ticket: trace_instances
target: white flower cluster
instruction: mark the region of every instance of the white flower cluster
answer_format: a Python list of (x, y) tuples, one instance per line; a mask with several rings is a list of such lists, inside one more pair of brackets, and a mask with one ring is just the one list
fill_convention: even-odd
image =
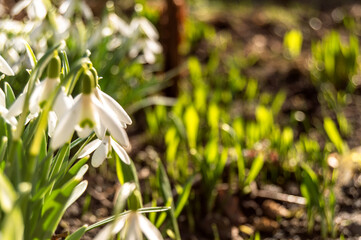
[[(117, 154), (126, 164), (130, 164), (130, 160), (124, 148), (129, 147), (129, 139), (124, 129), (133, 122), (125, 111), (112, 97), (101, 91), (97, 85), (97, 76), (95, 70), (85, 69), (83, 75), (82, 81), (84, 91), (74, 98), (66, 94), (64, 87), (60, 87), (60, 90), (55, 99), (52, 109), (48, 116), (48, 133), (51, 138), (51, 143), (50, 147), (54, 150), (58, 149), (71, 139), (75, 130), (80, 138), (84, 138), (88, 136), (94, 131), (98, 138), (85, 146), (79, 157), (83, 157), (90, 154), (95, 151), (92, 160), (93, 167), (99, 167), (104, 160), (109, 156), (112, 147)], [(27, 120), (29, 121), (38, 116), (44, 104), (54, 92), (60, 84), (60, 58), (56, 55), (49, 61), (47, 78), (40, 82), (36, 83), (34, 88), (30, 94), (29, 103), (29, 113)], [(0, 112), (15, 129), (18, 123), (15, 118), (23, 112), (26, 96), (29, 90), (27, 85), (24, 90), (13, 103), (7, 111), (4, 92), (0, 89)], [(0, 58), (0, 71), (8, 75), (13, 75), (12, 70), (3, 58)]]
[[(53, 7), (49, 1), (37, 0), (21, 0), (15, 4), (11, 11), (11, 16), (6, 16), (0, 17), (0, 49), (7, 55), (3, 55), (16, 73), (20, 70), (20, 63), (23, 62), (22, 54), (25, 50), (22, 40), (32, 41), (32, 48), (38, 53), (38, 57), (42, 55), (44, 49), (47, 49), (49, 41), (56, 44), (71, 37), (78, 39), (77, 48), (84, 50), (94, 48), (106, 37), (111, 38), (107, 45), (108, 50), (112, 51), (117, 48), (124, 47), (123, 43), (129, 43), (128, 50), (128, 54), (130, 58), (135, 59), (142, 63), (147, 63), (151, 64), (155, 63), (156, 55), (162, 53), (162, 48), (158, 40), (159, 35), (155, 27), (144, 17), (134, 17), (129, 24), (117, 15), (114, 11), (114, 7), (112, 2), (107, 3), (107, 11), (104, 15), (99, 24), (94, 23), (85, 25), (82, 21), (82, 17), (87, 20), (93, 19), (93, 12), (84, 0), (64, 0), (57, 10)], [(25, 10), (27, 18), (26, 21), (14, 20), (13, 18)]]

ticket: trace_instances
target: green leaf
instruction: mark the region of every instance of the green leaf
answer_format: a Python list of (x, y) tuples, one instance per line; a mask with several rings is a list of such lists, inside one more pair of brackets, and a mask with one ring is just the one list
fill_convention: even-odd
[[(162, 212), (158, 217), (158, 218), (155, 224), (156, 227), (159, 228), (165, 220), (167, 216), (167, 213), (166, 212)], [(165, 205), (165, 207), (170, 207), (173, 203), (173, 199), (169, 198), (171, 199), (168, 199)]]
[(197, 137), (199, 125), (199, 117), (197, 112), (193, 106), (192, 105), (188, 107), (187, 108), (184, 115), (184, 120), (187, 134), (189, 146), (191, 148), (196, 148), (197, 142)]
[(260, 154), (254, 159), (247, 177), (245, 183), (247, 185), (248, 185), (254, 181), (258, 175), (262, 168), (264, 163), (264, 159), (263, 154)]
[(289, 55), (293, 58), (298, 57), (301, 52), (303, 38), (302, 33), (300, 30), (293, 29), (285, 34), (284, 39), (284, 46), (288, 52)]
[(2, 170), (1, 163), (4, 161), (3, 165), (4, 164), (5, 166), (5, 155), (7, 151), (8, 142), (8, 138), (5, 136), (4, 135), (1, 139), (0, 148), (0, 172), (2, 172), (3, 168)]
[(233, 126), (234, 131), (236, 135), (236, 139), (237, 141), (241, 141), (243, 140), (245, 136), (244, 129), (244, 124), (242, 119), (240, 118), (236, 118), (233, 122), (232, 126)]
[(61, 57), (63, 75), (66, 76), (69, 74), (70, 67), (69, 64), (68, 58), (66, 52), (63, 50), (61, 50), (60, 53), (60, 59)]
[(86, 225), (82, 226), (82, 227), (78, 229), (73, 233), (67, 237), (66, 238), (65, 240), (80, 240), (83, 235), (85, 234), (88, 227), (89, 226)]
[(69, 152), (65, 151), (65, 155), (61, 154), (59, 155), (59, 159), (57, 159), (57, 163), (61, 163), (60, 169), (57, 174), (53, 174), (52, 178), (57, 180), (56, 181), (55, 188), (61, 187), (63, 185), (78, 174), (81, 169), (87, 168), (86, 162), (88, 161), (89, 157), (85, 157), (81, 159), (73, 165), (70, 169), (66, 171), (66, 160), (68, 157)]
[(186, 204), (187, 204), (188, 200), (192, 187), (195, 177), (196, 176), (193, 176), (189, 178), (185, 185), (182, 189), (182, 191), (177, 201), (176, 206), (174, 213), (175, 217), (178, 218), (178, 217)]
[(262, 130), (262, 134), (265, 134), (270, 131), (273, 124), (273, 116), (271, 111), (270, 111), (265, 107), (261, 105), (257, 107), (256, 112), (256, 117), (257, 121), (260, 125), (260, 129)]
[(278, 114), (280, 111), (284, 102), (286, 99), (286, 93), (282, 90), (278, 92), (274, 98), (274, 99), (271, 106), (272, 111), (274, 116), (278, 115)]
[(112, 155), (115, 160), (116, 158), (116, 171), (118, 179), (121, 184), (123, 184), (127, 182), (134, 182), (136, 185), (138, 190), (139, 189), (140, 189), (139, 181), (137, 176), (137, 172), (134, 164), (131, 160), (131, 162), (129, 165), (125, 164), (118, 156), (118, 155), (113, 152)]
[(175, 128), (176, 126), (177, 131), (179, 134), (179, 135), (182, 139), (186, 139), (187, 132), (182, 120), (182, 119), (177, 116), (173, 114), (170, 114), (170, 118), (174, 124)]
[(14, 93), (9, 83), (6, 82), (4, 83), (5, 89), (6, 103), (6, 107), (9, 108), (15, 100), (16, 98)]
[(313, 205), (318, 206), (319, 208), (320, 204), (319, 199), (321, 192), (320, 194), (319, 187), (320, 187), (318, 179), (316, 174), (308, 165), (304, 164), (303, 163), (302, 168), (304, 170), (302, 173), (303, 179), (303, 183), (305, 186), (307, 190), (307, 193), (305, 197), (307, 196), (310, 204)]
[[(58, 175), (62, 168), (62, 166), (66, 165), (66, 163), (69, 157), (70, 153), (69, 144), (65, 144), (57, 153), (55, 157), (53, 159), (50, 173), (49, 174), (48, 178), (51, 179)], [(60, 175), (66, 174), (64, 173), (63, 172)], [(84, 165), (86, 161), (84, 160)], [(67, 179), (70, 179), (73, 175), (69, 178)], [(77, 172), (76, 170), (75, 172)]]
[(238, 177), (239, 183), (241, 187), (244, 185), (245, 177), (245, 161), (243, 155), (242, 148), (240, 144), (236, 144), (235, 148), (237, 156), (237, 161), (238, 173)]
[(198, 59), (194, 57), (190, 57), (188, 61), (188, 66), (189, 72), (192, 82), (195, 86), (199, 85), (202, 81), (202, 70), (201, 65)]
[(180, 140), (177, 134), (177, 132), (176, 128), (172, 126), (167, 131), (165, 135), (165, 142), (167, 147), (166, 152), (166, 157), (167, 161), (172, 161), (177, 158), (176, 157), (179, 143), (180, 143)]
[[(42, 211), (42, 216), (38, 223), (34, 238), (45, 239), (49, 239), (56, 229), (66, 209), (77, 196), (80, 196), (78, 192), (73, 192), (80, 182), (81, 178), (80, 176), (76, 176), (70, 180), (59, 189), (54, 190), (49, 197), (45, 199)], [(83, 175), (82, 170), (79, 170), (79, 175)], [(83, 188), (79, 189), (83, 191)]]
[(33, 69), (37, 63), (37, 60), (35, 55), (30, 45), (24, 40), (23, 41), (25, 45), (28, 57), (30, 61), (30, 63), (32, 67)]
[(254, 79), (249, 79), (248, 82), (246, 89), (245, 95), (248, 100), (254, 100), (256, 98), (258, 91), (258, 81)]
[(328, 117), (327, 116), (324, 120), (324, 128), (327, 134), (331, 141), (335, 146), (338, 152), (340, 153), (344, 153), (345, 151), (345, 146), (343, 141), (340, 135), (334, 122)]
[(220, 112), (218, 107), (216, 103), (211, 103), (208, 109), (208, 125), (211, 127), (212, 131), (216, 131), (218, 130), (219, 118)]
[(223, 171), (228, 159), (228, 148), (224, 148), (220, 156), (219, 161), (217, 161), (217, 164), (215, 170), (215, 175), (214, 173), (215, 179), (214, 178), (215, 183), (214, 183), (215, 185), (217, 180), (218, 181), (222, 175), (223, 173)]
[(160, 160), (159, 162), (158, 160), (158, 165), (157, 176), (158, 182), (162, 195), (164, 201), (169, 201), (171, 198), (171, 205), (170, 214), (171, 220), (176, 237), (177, 240), (180, 240), (181, 238), (179, 230), (177, 221), (174, 210), (174, 202), (170, 183), (164, 167)]

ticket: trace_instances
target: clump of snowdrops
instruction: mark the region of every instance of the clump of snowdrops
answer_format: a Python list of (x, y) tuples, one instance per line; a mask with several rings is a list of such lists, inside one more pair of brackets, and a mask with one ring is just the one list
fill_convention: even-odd
[[(4, 88), (0, 90), (0, 240), (31, 239), (51, 239), (66, 209), (78, 199), (86, 190), (88, 182), (82, 178), (89, 168), (89, 156), (92, 152), (91, 167), (99, 167), (105, 159), (116, 156), (125, 164), (132, 164), (125, 149), (130, 145), (125, 129), (132, 121), (120, 104), (100, 89), (98, 83), (99, 77), (91, 62), (87, 53), (70, 67), (65, 52), (60, 44), (48, 50), (41, 59), (37, 60), (31, 48), (25, 43), (28, 55), (33, 69), (28, 69), (29, 78), (21, 94), (16, 97), (5, 75), (15, 75), (4, 58), (0, 57), (0, 71), (4, 80)], [(143, 234), (150, 239), (162, 239), (162, 235), (142, 213), (164, 211), (168, 208), (142, 208), (141, 196), (136, 184), (127, 182), (122, 185), (116, 200), (114, 215), (91, 226), (84, 225), (65, 239), (79, 239), (89, 230), (107, 224), (95, 239), (110, 239), (117, 234), (123, 239), (142, 239)], [(75, 88), (80, 89), (79, 94), (73, 98), (72, 94)], [(124, 211), (127, 205), (129, 210)]]

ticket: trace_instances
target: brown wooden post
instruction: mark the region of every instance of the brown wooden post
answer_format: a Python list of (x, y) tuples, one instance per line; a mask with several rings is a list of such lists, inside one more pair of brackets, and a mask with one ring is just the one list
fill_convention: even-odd
[[(164, 71), (167, 72), (174, 69), (178, 68), (181, 64), (181, 57), (179, 51), (179, 47), (183, 37), (185, 14), (186, 16), (186, 6), (184, 0), (167, 0), (160, 20), (160, 41), (163, 47), (164, 63)], [(178, 85), (179, 75), (177, 74), (172, 80), (172, 85), (165, 89), (165, 95), (174, 97), (178, 95)]]

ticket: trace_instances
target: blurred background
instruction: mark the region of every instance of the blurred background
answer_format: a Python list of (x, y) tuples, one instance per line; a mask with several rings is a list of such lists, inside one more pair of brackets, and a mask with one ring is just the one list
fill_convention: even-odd
[[(162, 232), (166, 239), (355, 239), (361, 235), (361, 123), (360, 68), (361, 4), (357, 1), (308, 1), (174, 0), (126, 0), (122, 1), (74, 0), (0, 0), (0, 53), (17, 74), (8, 78), (17, 96), (28, 79), (26, 68), (31, 68), (22, 39), (29, 43), (39, 58), (48, 48), (64, 40), (70, 63), (74, 63), (89, 50), (92, 63), (102, 78), (99, 83), (103, 91), (115, 98), (131, 116), (133, 123), (127, 130), (132, 146), (128, 151), (135, 164), (128, 166), (111, 158), (99, 168), (89, 169), (87, 176), (89, 187), (85, 195), (69, 209), (59, 227), (58, 232), (73, 231), (84, 224), (91, 224), (112, 214), (114, 194), (124, 181), (135, 181), (140, 185), (145, 206), (172, 206), (168, 213), (150, 214), (149, 218)], [(91, 230), (84, 239), (92, 239), (97, 230)], [(122, 174), (129, 167), (129, 176)]]

